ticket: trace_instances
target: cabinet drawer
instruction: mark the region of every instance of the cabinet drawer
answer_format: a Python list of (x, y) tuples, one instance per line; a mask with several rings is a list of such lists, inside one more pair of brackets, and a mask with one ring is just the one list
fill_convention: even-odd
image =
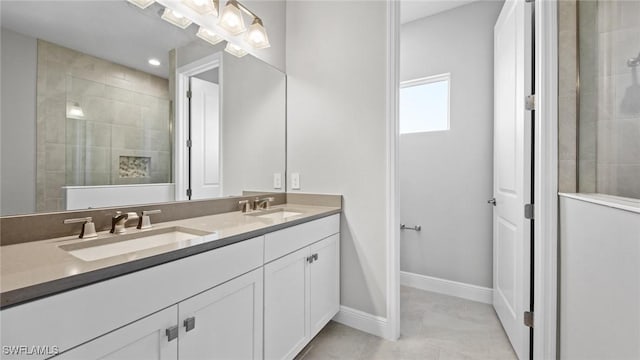
[[(79, 344), (95, 338), (126, 324), (177, 303), (187, 298), (262, 266), (263, 262), (264, 237), (262, 236), (143, 270), (7, 309), (1, 312), (2, 345), (50, 346), (57, 345), (60, 351), (65, 351)], [(45, 356), (8, 356), (3, 358), (18, 358), (41, 359)]]
[(266, 263), (309, 245), (313, 243), (337, 233), (340, 231), (340, 214), (336, 214), (330, 216), (271, 233), (265, 235), (265, 255), (264, 262)]

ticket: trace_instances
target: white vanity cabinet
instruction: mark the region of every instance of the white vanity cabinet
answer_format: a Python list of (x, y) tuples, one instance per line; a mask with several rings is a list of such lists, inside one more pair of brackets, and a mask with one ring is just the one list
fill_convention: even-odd
[(262, 288), (263, 276), (262, 267), (156, 313), (139, 320), (62, 354), (54, 359), (66, 360), (123, 359), (155, 360), (246, 359), (262, 359)]
[[(277, 359), (292, 359), (326, 324), (339, 310), (339, 213), (194, 255), (5, 309), (0, 312), (1, 346), (46, 346), (59, 348), (60, 353), (54, 359), (71, 360), (114, 359), (159, 360), (240, 359), (244, 360)], [(54, 354), (28, 354), (24, 353), (2, 354), (3, 359), (46, 359)]]
[[(267, 235), (265, 241), (265, 255), (275, 257), (264, 266), (264, 356), (266, 360), (279, 359), (293, 359), (339, 310), (339, 217), (336, 215)], [(304, 246), (298, 250), (295, 246)]]

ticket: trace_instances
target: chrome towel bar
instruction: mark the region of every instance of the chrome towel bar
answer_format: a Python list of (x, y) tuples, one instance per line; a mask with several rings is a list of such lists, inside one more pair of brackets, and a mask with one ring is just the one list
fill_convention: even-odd
[(421, 231), (421, 225), (416, 225), (412, 227), (410, 227), (404, 224), (401, 224), (400, 227), (401, 230), (408, 230)]

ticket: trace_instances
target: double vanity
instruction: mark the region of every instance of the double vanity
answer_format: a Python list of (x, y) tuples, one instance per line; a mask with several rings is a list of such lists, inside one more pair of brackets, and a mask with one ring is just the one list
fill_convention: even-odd
[(248, 212), (235, 211), (155, 223), (148, 229), (127, 228), (122, 235), (99, 230), (97, 238), (81, 239), (76, 235), (1, 246), (2, 271), (0, 280), (2, 307), (0, 311), (3, 359), (130, 359), (292, 359), (327, 323), (339, 310), (340, 228), (340, 206), (306, 204), (285, 203), (267, 209)]

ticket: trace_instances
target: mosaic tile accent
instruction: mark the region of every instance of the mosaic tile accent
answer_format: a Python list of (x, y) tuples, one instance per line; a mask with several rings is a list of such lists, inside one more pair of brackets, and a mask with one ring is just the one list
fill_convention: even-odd
[(150, 176), (151, 161), (151, 157), (127, 156), (119, 156), (119, 178), (145, 178)]

